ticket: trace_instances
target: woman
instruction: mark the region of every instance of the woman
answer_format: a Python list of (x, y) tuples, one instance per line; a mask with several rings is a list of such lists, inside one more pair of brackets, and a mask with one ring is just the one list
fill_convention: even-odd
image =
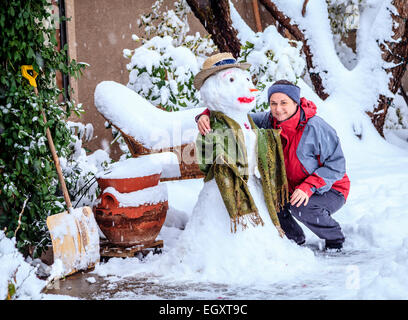
[[(325, 240), (325, 249), (332, 249), (341, 250), (345, 238), (340, 225), (330, 216), (344, 205), (350, 189), (350, 182), (345, 170), (345, 160), (336, 131), (321, 118), (316, 115), (316, 107), (314, 103), (304, 98), (300, 98), (300, 88), (287, 80), (278, 80), (268, 90), (268, 99), (270, 103), (270, 111), (250, 114), (255, 124), (260, 128), (267, 128), (281, 129), (281, 135), (290, 194), (290, 201), (278, 214), (281, 226), (287, 237), (300, 245), (305, 242), (305, 234), (293, 217), (300, 221), (320, 238)], [(210, 132), (209, 111), (206, 110), (196, 118), (200, 133), (204, 135)]]

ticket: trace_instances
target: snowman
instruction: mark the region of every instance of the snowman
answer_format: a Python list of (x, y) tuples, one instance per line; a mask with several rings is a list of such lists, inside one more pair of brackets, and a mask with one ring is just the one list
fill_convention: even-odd
[[(255, 99), (254, 92), (258, 91), (254, 86), (247, 70), (249, 63), (238, 64), (230, 53), (221, 53), (208, 58), (203, 65), (203, 70), (196, 75), (194, 85), (199, 90), (203, 101), (211, 112), (213, 132), (204, 138), (199, 134), (196, 144), (198, 161), (200, 168), (206, 175), (205, 182), (215, 180), (231, 219), (233, 232), (237, 230), (237, 224), (241, 224), (245, 229), (250, 221), (254, 225), (264, 225), (264, 218), (259, 215), (258, 207), (253, 198), (252, 192), (260, 193), (253, 182), (258, 182), (261, 176), (258, 167), (258, 147), (257, 136), (253, 129), (257, 128), (247, 113), (255, 107)], [(270, 201), (270, 216), (267, 220), (272, 219), (281, 238), (284, 234), (277, 217), (276, 208), (284, 204), (284, 195), (287, 195), (287, 183), (283, 155), (280, 162), (273, 158), (274, 166), (280, 165), (283, 176), (279, 192), (281, 192), (279, 204), (270, 198), (264, 200)], [(273, 185), (263, 186), (272, 193), (277, 189), (278, 181), (273, 181)], [(277, 150), (280, 143), (280, 138), (275, 138), (267, 143), (275, 144)], [(279, 157), (279, 154), (268, 153), (269, 158)], [(213, 183), (206, 185), (205, 189), (210, 187)], [(245, 178), (249, 176), (250, 184)], [(268, 152), (265, 147), (262, 152)], [(262, 164), (259, 168), (266, 168)], [(262, 179), (264, 184), (267, 179)], [(265, 190), (260, 190), (265, 195)], [(266, 167), (271, 163), (265, 163)], [(264, 175), (270, 173), (264, 171)], [(238, 202), (243, 204), (239, 207)]]
[[(272, 220), (265, 199), (258, 162), (257, 149), (257, 137), (247, 114), (255, 107), (255, 89), (248, 71), (249, 64), (238, 64), (230, 53), (221, 53), (210, 57), (204, 62), (202, 70), (196, 76), (194, 86), (199, 89), (203, 104), (213, 113), (232, 120), (241, 129), (246, 155), (247, 166), (245, 171), (248, 180), (242, 185), (248, 191), (256, 214), (245, 222), (237, 220), (239, 225), (233, 223), (226, 204), (224, 191), (220, 187), (220, 179), (206, 179), (187, 224), (177, 241), (177, 246), (171, 250), (167, 256), (161, 258), (162, 265), (155, 270), (190, 277), (196, 279), (199, 275), (204, 281), (239, 282), (277, 279), (295, 272), (303, 272), (314, 264), (314, 256), (311, 250), (299, 246), (284, 236), (278, 222)], [(280, 277), (275, 277), (273, 273), (280, 273)]]

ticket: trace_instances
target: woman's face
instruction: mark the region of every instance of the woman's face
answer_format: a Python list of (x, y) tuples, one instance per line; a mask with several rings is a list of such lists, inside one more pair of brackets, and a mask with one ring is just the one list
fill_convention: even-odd
[(270, 108), (272, 115), (277, 121), (281, 122), (286, 120), (290, 118), (296, 112), (297, 108), (297, 104), (290, 97), (283, 93), (278, 92), (273, 94), (272, 94), (270, 98)]

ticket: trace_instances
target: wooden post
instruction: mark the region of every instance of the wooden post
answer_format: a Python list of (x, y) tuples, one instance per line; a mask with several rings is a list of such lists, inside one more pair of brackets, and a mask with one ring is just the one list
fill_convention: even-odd
[(257, 32), (262, 32), (262, 26), (259, 11), (258, 1), (256, 0), (252, 0), (253, 9), (254, 13), (255, 19), (256, 24)]

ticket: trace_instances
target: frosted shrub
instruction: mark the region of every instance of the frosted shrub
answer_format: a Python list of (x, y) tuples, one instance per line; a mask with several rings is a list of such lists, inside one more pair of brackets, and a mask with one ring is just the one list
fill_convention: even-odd
[[(51, 15), (52, 9), (51, 3), (46, 0), (27, 1), (23, 0), (9, 0), (0, 6), (0, 36), (2, 43), (0, 50), (1, 67), (0, 72), (0, 230), (5, 230), (6, 236), (13, 237), (17, 226), (21, 226), (15, 236), (18, 249), (27, 254), (33, 248), (35, 257), (51, 242), (45, 219), (50, 215), (61, 212), (64, 205), (64, 199), (60, 193), (57, 175), (46, 137), (46, 127), (49, 127), (58, 157), (68, 157), (70, 152), (71, 134), (66, 126), (66, 121), (73, 113), (80, 115), (80, 106), (73, 101), (60, 101), (61, 94), (72, 96), (72, 90), (60, 90), (56, 84), (56, 74), (60, 72), (70, 77), (79, 78), (86, 65), (69, 58), (67, 46), (57, 50), (58, 45), (56, 27), (59, 23), (55, 15)], [(23, 78), (20, 69), (21, 65), (31, 65), (38, 74), (36, 81), (38, 88), (38, 95), (35, 94), (27, 79)], [(47, 119), (47, 124), (43, 120), (40, 108), (43, 108)]]
[(116, 142), (117, 142), (119, 147), (123, 154), (120, 156), (120, 160), (125, 160), (132, 157), (132, 155), (124, 138), (119, 130), (118, 130), (113, 126), (112, 126), (110, 122), (106, 121), (104, 125), (106, 129), (111, 129), (112, 131), (113, 141), (112, 139), (111, 145)]
[(164, 1), (158, 0), (152, 7), (152, 12), (141, 16), (139, 26), (143, 26), (148, 39), (141, 39), (134, 34), (132, 38), (137, 42), (141, 41), (142, 45), (134, 50), (124, 49), (123, 56), (131, 60), (127, 67), (129, 73), (129, 82), (127, 86), (145, 98), (155, 106), (160, 106), (169, 111), (176, 111), (182, 108), (191, 108), (197, 106), (199, 102), (199, 95), (193, 85), (194, 76), (199, 70), (204, 59), (215, 51), (216, 47), (208, 36), (203, 38), (198, 32), (194, 35), (186, 35), (190, 30), (187, 19), (187, 14), (190, 10), (188, 6), (184, 0), (174, 2), (175, 9), (160, 13), (160, 7)]
[(357, 63), (357, 56), (349, 46), (343, 42), (344, 38), (348, 36), (350, 32), (359, 29), (360, 19), (360, 7), (367, 5), (367, 0), (326, 0), (328, 8), (328, 13), (330, 24), (333, 34), (333, 38), (337, 53), (343, 65), (351, 71)]
[(67, 158), (63, 157), (60, 158), (61, 165), (67, 186), (71, 197), (73, 207), (92, 206), (98, 195), (99, 190), (96, 181), (95, 175), (97, 172), (107, 168), (112, 161), (109, 156), (108, 153), (100, 149), (87, 156), (86, 151), (82, 146), (82, 141), (90, 141), (93, 136), (93, 126), (89, 123), (85, 125), (83, 123), (67, 121), (67, 128), (71, 131), (73, 140), (70, 145), (72, 152)]
[(267, 90), (264, 90), (275, 81), (281, 79), (285, 79), (296, 83), (305, 69), (305, 62), (300, 53), (302, 46), (301, 42), (291, 41), (278, 36), (275, 26), (270, 26), (261, 33), (256, 33), (253, 43), (248, 40), (242, 48), (239, 61), (243, 62), (247, 62), (251, 64), (250, 71), (254, 82), (259, 90), (264, 92), (257, 97), (257, 109), (262, 111), (269, 108), (269, 104), (267, 100)]
[(348, 32), (359, 28), (359, 17), (360, 19), (359, 5), (363, 5), (366, 0), (326, 0), (328, 6), (328, 10), (330, 22), (332, 29), (334, 34), (344, 34)]
[(388, 129), (396, 129), (394, 130), (403, 129), (408, 129), (408, 107), (405, 105), (398, 105), (394, 103), (392, 103), (389, 108), (387, 112), (387, 114), (385, 122), (385, 128)]

